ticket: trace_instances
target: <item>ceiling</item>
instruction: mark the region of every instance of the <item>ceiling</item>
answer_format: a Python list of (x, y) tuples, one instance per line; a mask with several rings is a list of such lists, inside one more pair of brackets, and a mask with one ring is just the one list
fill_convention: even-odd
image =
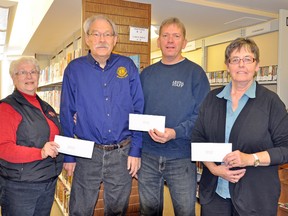
[[(176, 16), (185, 24), (187, 31), (187, 41), (199, 39), (220, 33), (268, 21), (278, 18), (279, 9), (288, 9), (288, 0), (196, 0), (131, 0), (135, 2), (147, 3), (152, 5), (152, 14), (151, 21), (153, 25), (159, 26), (163, 20), (169, 17)], [(55, 54), (56, 48), (58, 48), (74, 33), (80, 30), (81, 22), (81, 4), (82, 0), (51, 0), (51, 6), (46, 13), (44, 17), (29, 39), (27, 43), (23, 45), (21, 53), (17, 53), (17, 47), (11, 43), (10, 39), (13, 35), (13, 23), (17, 4), (28, 0), (0, 0), (0, 6), (11, 7), (11, 12), (9, 16), (8, 26), (12, 26), (8, 35), (6, 47), (7, 55), (14, 55)], [(155, 39), (151, 41), (151, 51), (156, 50)], [(29, 24), (23, 22), (23, 26), (29, 27)], [(20, 33), (14, 37), (23, 37)], [(48, 0), (39, 0), (43, 2)]]

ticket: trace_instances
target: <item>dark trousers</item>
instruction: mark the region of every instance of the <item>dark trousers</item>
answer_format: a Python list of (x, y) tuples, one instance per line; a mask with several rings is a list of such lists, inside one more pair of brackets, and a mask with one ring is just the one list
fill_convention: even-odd
[(21, 182), (6, 180), (2, 181), (5, 183), (1, 187), (2, 193), (1, 210), (2, 216), (50, 216), (50, 212), (53, 204), (54, 198), (55, 189), (57, 178), (52, 179), (44, 182), (36, 183), (38, 182)]
[(201, 216), (239, 216), (239, 215), (234, 208), (232, 203), (231, 199), (225, 199), (221, 197), (216, 193), (212, 201), (207, 204), (203, 205), (201, 205)]

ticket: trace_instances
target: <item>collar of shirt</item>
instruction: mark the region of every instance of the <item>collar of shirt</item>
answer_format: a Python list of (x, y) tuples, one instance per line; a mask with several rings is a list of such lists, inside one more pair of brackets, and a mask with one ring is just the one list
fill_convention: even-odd
[[(90, 50), (89, 51), (87, 57), (89, 63), (93, 65), (99, 65), (99, 64), (93, 57)], [(107, 58), (107, 64), (105, 65), (110, 65), (108, 64), (114, 61), (114, 60), (117, 56), (117, 55), (113, 53), (112, 52), (110, 56), (108, 60)]]
[[(230, 82), (230, 83), (226, 85), (222, 91), (218, 94), (217, 95), (218, 98), (223, 98), (227, 100), (230, 100), (231, 102), (231, 96), (230, 94), (232, 86), (232, 82)], [(245, 93), (245, 95), (249, 98), (255, 98), (256, 96), (256, 83), (254, 80), (252, 84), (249, 88)]]

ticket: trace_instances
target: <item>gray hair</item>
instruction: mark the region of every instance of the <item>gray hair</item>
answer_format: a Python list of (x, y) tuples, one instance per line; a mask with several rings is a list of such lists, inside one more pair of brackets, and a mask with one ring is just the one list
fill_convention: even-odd
[(115, 24), (112, 20), (108, 18), (103, 15), (95, 15), (90, 17), (85, 20), (83, 25), (83, 29), (86, 35), (90, 34), (89, 33), (89, 31), (91, 24), (97, 20), (105, 20), (111, 25), (113, 32), (114, 35), (118, 35), (117, 29)]
[(18, 73), (18, 68), (23, 64), (28, 64), (26, 63), (33, 65), (39, 73), (40, 71), (40, 66), (38, 60), (33, 57), (22, 57), (18, 59), (11, 62), (9, 71), (11, 78), (17, 71)]
[(257, 45), (254, 40), (242, 37), (239, 37), (234, 40), (226, 47), (225, 54), (225, 62), (226, 66), (229, 62), (229, 59), (233, 51), (238, 50), (236, 51), (240, 51), (241, 48), (245, 48), (248, 51), (254, 54), (255, 59), (258, 64), (260, 60), (260, 54), (259, 49)]

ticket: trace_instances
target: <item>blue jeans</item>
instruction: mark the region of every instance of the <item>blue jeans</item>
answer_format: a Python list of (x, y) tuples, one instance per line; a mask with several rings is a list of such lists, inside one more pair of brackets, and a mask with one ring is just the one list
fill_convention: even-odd
[(2, 197), (1, 210), (2, 216), (50, 216), (50, 212), (53, 204), (54, 198), (55, 189), (57, 178), (53, 178), (44, 182), (40, 182), (38, 183), (34, 182), (28, 183), (30, 182), (20, 182), (12, 181), (5, 179), (4, 184)]
[(159, 156), (153, 156), (142, 152), (141, 167), (138, 173), (138, 184), (140, 199), (140, 207), (141, 215), (152, 216), (157, 216), (162, 215), (163, 209), (163, 195), (164, 181), (165, 179), (171, 195), (175, 216), (195, 216), (196, 188), (196, 164), (191, 162), (190, 158), (184, 159), (170, 159)]
[(131, 189), (132, 178), (127, 169), (127, 161), (130, 144), (122, 148), (109, 151), (102, 150), (94, 147), (92, 159), (81, 158), (77, 158), (76, 167), (74, 172), (69, 207), (70, 216), (92, 216), (94, 213), (95, 204), (98, 198), (99, 190), (102, 181), (104, 185), (104, 214), (109, 216), (118, 215), (125, 215), (128, 206)]

